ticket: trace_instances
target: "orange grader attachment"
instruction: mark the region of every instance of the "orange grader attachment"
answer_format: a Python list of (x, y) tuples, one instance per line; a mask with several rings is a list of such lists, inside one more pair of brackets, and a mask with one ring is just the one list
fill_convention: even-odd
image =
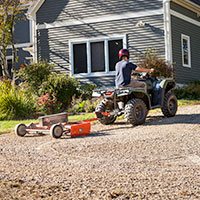
[(81, 121), (83, 122), (77, 122), (73, 123), (73, 121), (69, 126), (70, 132), (70, 136), (73, 137), (86, 136), (90, 134), (91, 128), (91, 122), (94, 121), (99, 120), (96, 118), (92, 118), (92, 119)]

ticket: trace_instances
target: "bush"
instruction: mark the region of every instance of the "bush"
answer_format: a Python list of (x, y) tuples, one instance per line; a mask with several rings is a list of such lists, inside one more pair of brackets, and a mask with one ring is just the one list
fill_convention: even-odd
[(24, 81), (29, 88), (33, 93), (38, 95), (38, 92), (42, 83), (47, 80), (50, 74), (52, 73), (53, 65), (49, 64), (45, 62), (41, 62), (39, 63), (35, 63), (28, 65), (24, 65), (24, 67), (20, 68), (19, 72), (18, 73), (18, 77)]
[(61, 109), (62, 104), (57, 102), (57, 98), (56, 100), (55, 96), (51, 95), (47, 93), (41, 96), (37, 99), (37, 109), (40, 113), (45, 114), (50, 114), (59, 112)]
[(92, 84), (84, 83), (85, 84), (80, 84), (79, 87), (78, 92), (78, 96), (82, 96), (80, 97), (84, 100), (89, 99), (91, 99), (92, 95), (92, 91), (96, 88), (96, 85)]
[(8, 81), (4, 81), (0, 82), (0, 120), (6, 120), (19, 119), (23, 119), (32, 117), (35, 112), (33, 97), (32, 99), (31, 96), (27, 96), (25, 92), (22, 90), (11, 85), (12, 84)]
[(140, 67), (146, 68), (150, 69), (153, 68), (156, 70), (152, 73), (151, 72), (151, 76), (156, 77), (173, 77), (174, 75), (174, 70), (172, 65), (168, 63), (162, 58), (161, 58), (157, 55), (155, 50), (153, 49), (147, 49), (144, 55), (142, 56), (141, 57), (140, 61), (138, 65)]
[(176, 89), (175, 92), (178, 99), (182, 99), (195, 100), (199, 100), (200, 98), (200, 81), (195, 81), (193, 82), (192, 82), (186, 86), (185, 86), (181, 88)]
[(70, 108), (73, 95), (76, 98), (80, 98), (83, 100), (91, 99), (93, 89), (97, 86), (90, 84), (83, 84), (76, 80), (75, 78), (67, 76), (67, 75), (52, 71), (53, 65), (43, 62), (36, 64), (32, 64), (28, 66), (21, 68), (18, 74), (19, 77), (24, 80), (23, 84), (20, 84), (20, 87), (23, 88), (31, 95), (34, 93), (36, 96), (37, 101), (36, 103), (37, 111), (41, 112), (44, 114), (50, 114), (54, 113), (61, 112), (69, 108)]
[(80, 97), (81, 98), (77, 98), (73, 97), (72, 101), (71, 106), (68, 110), (68, 112), (75, 114), (76, 114), (80, 113), (85, 112), (89, 113), (94, 112), (96, 107), (99, 102), (100, 101), (94, 100), (84, 100)]
[[(39, 91), (40, 97), (41, 97), (48, 94), (48, 101), (52, 102), (51, 104), (50, 102), (51, 109), (50, 107), (49, 111), (54, 112), (53, 113), (67, 109), (71, 104), (72, 97), (78, 93), (77, 89), (79, 84), (77, 80), (64, 74), (61, 74), (53, 73), (48, 77), (47, 81), (43, 82)], [(48, 102), (46, 106), (48, 106), (49, 103)]]

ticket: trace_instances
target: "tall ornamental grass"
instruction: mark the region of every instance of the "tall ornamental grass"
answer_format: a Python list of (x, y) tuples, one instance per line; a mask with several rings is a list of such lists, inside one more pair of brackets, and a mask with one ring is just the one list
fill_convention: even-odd
[(1, 81), (0, 84), (0, 120), (5, 120), (22, 119), (31, 118), (34, 112), (34, 103), (33, 99), (30, 95), (28, 96), (24, 90), (21, 90), (15, 86), (12, 86), (10, 82), (11, 81)]

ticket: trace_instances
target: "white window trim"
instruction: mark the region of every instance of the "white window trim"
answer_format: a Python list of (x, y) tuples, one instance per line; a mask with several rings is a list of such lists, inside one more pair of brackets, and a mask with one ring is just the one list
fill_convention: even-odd
[[(190, 36), (189, 36), (182, 34), (181, 35), (181, 44), (182, 58), (182, 63), (183, 67), (191, 68), (191, 49)], [(183, 39), (186, 39), (188, 43), (188, 64), (185, 64), (184, 61), (184, 56), (183, 43)]]
[(12, 55), (10, 56), (6, 56), (6, 61), (11, 60), (12, 60), (13, 63), (13, 56)]
[[(127, 48), (127, 35), (113, 35), (109, 37), (89, 38), (91, 39), (85, 38), (73, 40), (69, 40), (69, 56), (70, 70), (70, 74), (71, 76), (75, 76), (76, 78), (89, 77), (111, 76), (115, 75), (115, 71), (109, 71), (109, 67), (108, 48), (108, 41), (120, 39), (122, 39), (123, 43), (123, 48)], [(99, 41), (104, 42), (105, 61), (105, 72), (91, 72), (91, 58), (90, 43), (93, 42), (97, 42)], [(76, 44), (80, 44), (82, 43), (86, 43), (87, 50), (86, 48), (87, 56), (87, 67), (88, 73), (86, 73), (74, 74), (74, 67), (73, 59), (74, 61), (73, 52), (73, 45)]]

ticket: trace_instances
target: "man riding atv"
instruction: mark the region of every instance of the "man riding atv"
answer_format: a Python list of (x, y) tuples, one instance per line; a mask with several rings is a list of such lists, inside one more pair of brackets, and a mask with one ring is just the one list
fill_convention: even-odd
[[(151, 69), (143, 68), (137, 66), (131, 62), (129, 62), (129, 51), (126, 49), (121, 49), (118, 54), (119, 58), (119, 62), (117, 63), (115, 67), (116, 73), (115, 82), (116, 88), (124, 87), (128, 87), (139, 88), (139, 87), (144, 88), (146, 87), (146, 83), (132, 79), (132, 77), (131, 79), (132, 71), (139, 72), (143, 72), (150, 73), (154, 72), (154, 69), (152, 67)], [(122, 110), (124, 106), (124, 103), (122, 102), (118, 102), (119, 109)]]
[[(101, 88), (93, 90), (93, 97), (103, 98), (101, 102), (97, 106), (95, 112), (97, 117), (102, 124), (110, 124), (114, 123), (117, 117), (123, 114), (126, 119), (128, 123), (132, 124), (133, 126), (142, 124), (144, 123), (149, 110), (157, 108), (161, 108), (162, 113), (167, 117), (171, 117), (175, 116), (178, 107), (177, 103), (177, 99), (174, 93), (175, 86), (175, 82), (172, 78), (158, 79), (158, 78), (147, 75), (155, 70), (153, 69), (148, 69), (139, 67), (130, 62), (129, 61), (129, 52), (126, 48), (119, 51), (119, 57), (120, 61), (116, 65), (116, 76), (115, 81), (116, 87)], [(131, 79), (133, 69), (136, 72), (145, 72), (148, 74), (142, 77), (138, 80)]]
[(121, 49), (119, 52), (119, 60), (121, 60), (117, 63), (115, 68), (116, 70), (115, 84), (117, 88), (122, 87), (120, 86), (135, 87), (145, 87), (145, 84), (142, 82), (137, 81), (133, 79), (131, 79), (131, 75), (133, 70), (136, 72), (144, 72), (149, 73), (154, 72), (154, 70), (153, 68), (149, 69), (143, 68), (137, 66), (131, 62), (129, 62), (129, 51), (126, 49)]

